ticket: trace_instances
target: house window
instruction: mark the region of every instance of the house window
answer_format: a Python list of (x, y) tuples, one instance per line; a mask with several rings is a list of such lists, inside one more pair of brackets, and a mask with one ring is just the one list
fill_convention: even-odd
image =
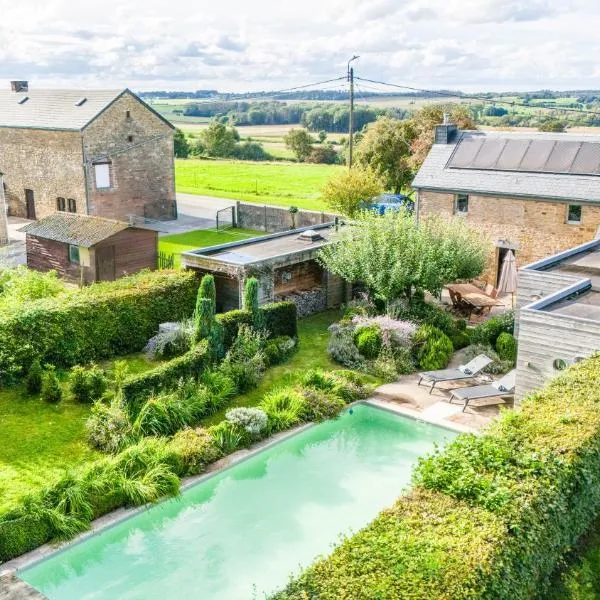
[(70, 245), (68, 246), (69, 258), (69, 262), (75, 264), (80, 264), (80, 256), (79, 247), (75, 245)]
[(455, 214), (467, 214), (468, 210), (469, 196), (465, 194), (457, 194), (455, 201)]
[(96, 189), (108, 189), (111, 187), (110, 174), (110, 163), (100, 163), (98, 164), (94, 164), (95, 181)]
[(126, 113), (126, 117), (128, 120), (131, 116), (131, 114), (129, 110), (127, 110)]
[(56, 201), (56, 207), (57, 211), (65, 211), (65, 198), (62, 197), (58, 197)]
[(76, 200), (72, 198), (69, 198), (67, 201), (68, 210), (69, 212), (76, 213)]
[(567, 224), (580, 224), (582, 219), (582, 205), (573, 204), (568, 205), (567, 218)]
[(133, 142), (134, 138), (133, 135), (128, 135), (128, 142)]

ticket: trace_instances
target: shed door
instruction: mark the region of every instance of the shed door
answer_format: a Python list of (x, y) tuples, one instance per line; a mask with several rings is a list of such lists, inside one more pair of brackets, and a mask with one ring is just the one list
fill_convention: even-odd
[(115, 246), (113, 245), (96, 248), (96, 281), (111, 281), (115, 280)]

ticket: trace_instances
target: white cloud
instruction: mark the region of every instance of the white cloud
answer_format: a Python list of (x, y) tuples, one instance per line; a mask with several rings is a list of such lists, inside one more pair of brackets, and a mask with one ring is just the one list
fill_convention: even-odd
[(9, 78), (29, 79), (34, 86), (78, 86), (186, 89), (213, 88), (238, 91), (283, 88), (344, 74), (347, 59), (354, 54), (362, 56), (355, 69), (360, 76), (420, 87), (478, 90), (484, 89), (600, 88), (596, 58), (599, 52), (600, 4), (595, 0), (376, 0), (306, 0), (292, 5), (278, 0), (223, 0), (219, 2), (167, 3), (162, 0), (105, 0), (101, 4), (68, 0), (23, 0), (19, 3), (0, 0), (0, 85), (6, 86)]

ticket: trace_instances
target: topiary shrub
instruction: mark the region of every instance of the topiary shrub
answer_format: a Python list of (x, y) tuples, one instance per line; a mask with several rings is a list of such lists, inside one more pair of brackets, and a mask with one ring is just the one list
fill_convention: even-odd
[(259, 310), (261, 327), (266, 331), (269, 337), (287, 336), (295, 339), (298, 337), (297, 324), (297, 309), (295, 303), (290, 301), (284, 301), (282, 302), (270, 303), (262, 305)]
[(357, 328), (354, 333), (354, 342), (361, 355), (368, 359), (375, 359), (381, 350), (383, 339), (381, 329), (378, 325), (373, 324)]
[(212, 317), (214, 318), (216, 311), (216, 288), (215, 283), (214, 276), (210, 274), (206, 274), (202, 278), (198, 292), (198, 299), (203, 298), (209, 300), (211, 306), (212, 312)]
[(81, 366), (76, 366), (71, 369), (69, 382), (72, 396), (77, 402), (84, 403), (90, 403), (99, 399), (108, 388), (108, 379), (103, 370), (96, 365), (92, 365), (88, 368)]
[(255, 320), (257, 316), (259, 307), (259, 281), (254, 277), (249, 277), (245, 282), (244, 286), (243, 301), (243, 309), (251, 313)]
[(28, 395), (35, 395), (40, 394), (42, 388), (43, 370), (40, 363), (39, 359), (36, 358), (32, 363), (28, 371), (25, 383), (26, 390)]
[(498, 337), (496, 341), (496, 350), (500, 358), (503, 360), (515, 363), (517, 356), (517, 342), (514, 336), (510, 333), (502, 332)]
[(422, 325), (414, 336), (414, 351), (419, 367), (425, 370), (434, 370), (446, 368), (452, 356), (454, 349), (451, 341), (445, 333), (435, 327), (428, 325)]
[(52, 365), (46, 365), (42, 377), (41, 398), (50, 404), (58, 404), (62, 399), (63, 392), (56, 374), (55, 367)]
[(252, 325), (253, 323), (252, 315), (249, 311), (241, 310), (233, 310), (225, 313), (218, 314), (216, 318), (218, 323), (222, 326), (223, 332), (223, 342), (225, 350), (229, 349), (235, 340), (237, 336), (240, 325)]

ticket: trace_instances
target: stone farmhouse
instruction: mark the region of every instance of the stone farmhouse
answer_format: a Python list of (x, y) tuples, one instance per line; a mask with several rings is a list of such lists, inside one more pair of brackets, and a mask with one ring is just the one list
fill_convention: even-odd
[(595, 238), (600, 224), (600, 136), (562, 134), (459, 131), (454, 124), (447, 124), (436, 127), (435, 143), (413, 182), (416, 191), (415, 210), (417, 219), (433, 215), (462, 217), (471, 225), (487, 234), (495, 246), (486, 275), (488, 283), (497, 284), (503, 259), (508, 250), (513, 250), (520, 267)]
[(58, 211), (124, 220), (133, 215), (162, 220), (176, 217), (173, 140), (174, 129), (171, 124), (129, 90), (30, 90), (26, 81), (13, 81), (10, 90), (0, 91), (0, 171), (3, 175), (5, 196), (9, 215), (37, 220)]

